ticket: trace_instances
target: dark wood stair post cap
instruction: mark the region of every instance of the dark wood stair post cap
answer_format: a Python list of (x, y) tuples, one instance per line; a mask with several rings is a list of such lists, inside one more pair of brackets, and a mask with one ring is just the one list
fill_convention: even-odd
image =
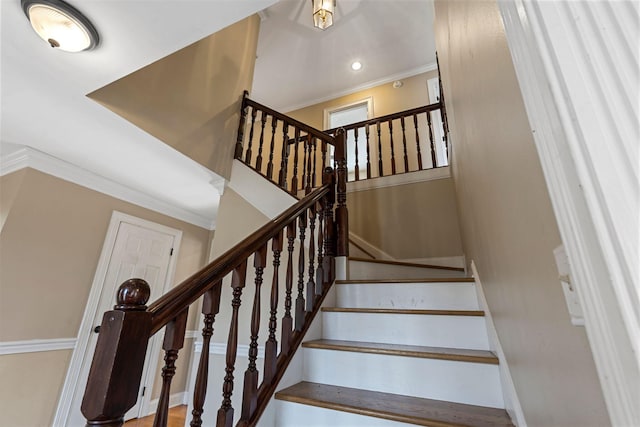
[(147, 309), (146, 304), (150, 297), (150, 286), (145, 280), (137, 278), (133, 278), (122, 283), (118, 289), (116, 299), (117, 304), (114, 307), (115, 310), (130, 311), (143, 311)]

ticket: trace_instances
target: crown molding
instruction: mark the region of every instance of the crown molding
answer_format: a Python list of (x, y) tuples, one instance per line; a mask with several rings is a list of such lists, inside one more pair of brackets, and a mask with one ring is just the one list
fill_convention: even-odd
[(0, 177), (27, 167), (104, 194), (168, 216), (209, 230), (215, 229), (215, 220), (176, 206), (145, 193), (131, 188), (45, 153), (28, 147), (25, 147), (0, 158)]
[(431, 71), (437, 70), (437, 64), (434, 62), (422, 66), (411, 69), (395, 74), (384, 77), (376, 80), (370, 81), (343, 91), (338, 91), (322, 97), (306, 101), (302, 103), (281, 107), (276, 106), (276, 110), (286, 113), (327, 101), (335, 99), (339, 97), (345, 96), (388, 83)]

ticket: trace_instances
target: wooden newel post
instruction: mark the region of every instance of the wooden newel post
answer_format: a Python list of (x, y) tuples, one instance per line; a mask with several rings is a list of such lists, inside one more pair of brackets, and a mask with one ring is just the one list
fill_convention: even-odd
[(243, 93), (243, 97), (241, 103), (240, 113), (240, 117), (237, 135), (237, 139), (234, 156), (235, 159), (242, 159), (243, 147), (244, 135), (244, 131), (246, 122), (247, 110), (247, 105), (246, 101), (249, 94), (249, 92), (245, 90)]
[(344, 129), (340, 128), (337, 132), (335, 138), (336, 145), (335, 150), (335, 156), (337, 167), (336, 197), (337, 201), (336, 212), (337, 237), (336, 235), (337, 243), (336, 256), (340, 257), (344, 256), (348, 256), (348, 213), (346, 203), (347, 164), (346, 142)]
[(333, 208), (335, 201), (335, 189), (336, 177), (334, 171), (331, 167), (326, 167), (323, 172), (323, 185), (330, 184), (331, 191), (327, 195), (323, 202), (324, 228), (323, 239), (324, 237), (324, 255), (322, 260), (323, 266), (323, 285), (327, 285), (333, 282), (335, 275), (335, 256), (336, 252), (335, 245), (335, 230), (333, 212)]
[(137, 402), (146, 351), (151, 330), (151, 313), (146, 311), (146, 304), (150, 296), (150, 288), (146, 281), (139, 279), (129, 279), (121, 285), (117, 293), (117, 304), (114, 309), (104, 314), (81, 408), (81, 412), (87, 420), (87, 426), (99, 426), (118, 427), (123, 424), (125, 414)]

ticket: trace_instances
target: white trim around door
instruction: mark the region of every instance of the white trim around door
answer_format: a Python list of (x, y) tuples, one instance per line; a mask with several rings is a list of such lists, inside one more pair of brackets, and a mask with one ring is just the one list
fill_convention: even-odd
[[(174, 252), (170, 259), (169, 266), (163, 286), (163, 293), (169, 289), (174, 279), (176, 264), (182, 235), (181, 231), (126, 214), (118, 211), (114, 211), (109, 225), (85, 310), (78, 334), (77, 339), (58, 404), (53, 424), (54, 427), (65, 427), (69, 416), (75, 391), (79, 384), (80, 371), (85, 353), (86, 353), (89, 335), (93, 333), (93, 323), (100, 299), (109, 264), (119, 228), (121, 223), (127, 223), (174, 236)], [(145, 371), (151, 373), (156, 372), (161, 341), (157, 339), (152, 339), (149, 353), (154, 357), (150, 357)], [(146, 393), (141, 404), (139, 413), (144, 415), (148, 414), (151, 393)], [(146, 382), (143, 386), (150, 390), (153, 386), (153, 375), (146, 375)]]

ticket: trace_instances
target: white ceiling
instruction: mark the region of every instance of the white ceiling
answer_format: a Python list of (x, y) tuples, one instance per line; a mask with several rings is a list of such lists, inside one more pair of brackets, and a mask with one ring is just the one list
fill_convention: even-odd
[[(410, 76), (435, 68), (435, 45), (433, 29), (433, 0), (337, 0), (336, 13), (333, 26), (324, 31), (313, 28), (311, 0), (282, 0), (263, 12), (259, 39), (252, 98), (285, 112), (378, 84)], [(350, 66), (355, 59), (364, 64), (360, 71), (352, 71)]]
[[(52, 49), (33, 32), (21, 9), (19, 0), (0, 0), (1, 23), (0, 80), (1, 86), (0, 155), (5, 156), (21, 146), (28, 146), (183, 210), (203, 220), (194, 222), (214, 224), (219, 198), (216, 188), (221, 178), (85, 96), (95, 90), (202, 38), (242, 18), (273, 4), (277, 0), (174, 0), (118, 1), (108, 0), (76, 1), (75, 5), (93, 22), (101, 36), (101, 44), (94, 51), (72, 54)], [(413, 74), (431, 65), (435, 59), (431, 26), (433, 11), (431, 0), (338, 0), (336, 24), (324, 32), (311, 27), (310, 1), (284, 0), (267, 10), (262, 23), (252, 97), (280, 109), (310, 103), (314, 100), (386, 79)], [(360, 59), (365, 67), (357, 74), (349, 69), (352, 59)]]

